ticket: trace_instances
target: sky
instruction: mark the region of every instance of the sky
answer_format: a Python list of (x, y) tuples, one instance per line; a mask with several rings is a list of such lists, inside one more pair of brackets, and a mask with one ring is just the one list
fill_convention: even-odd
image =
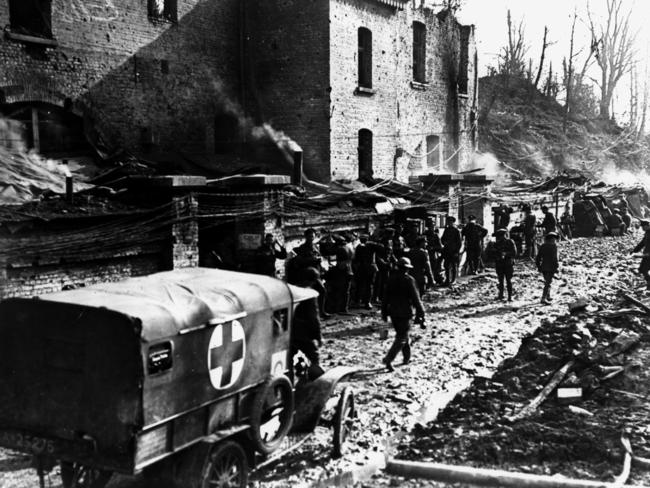
[[(549, 39), (556, 43), (548, 48), (547, 59), (552, 60), (555, 70), (560, 70), (563, 57), (568, 55), (573, 11), (577, 9), (579, 19), (576, 25), (576, 44), (578, 48), (588, 45), (591, 39), (587, 25), (580, 17), (586, 19), (587, 6), (592, 12), (595, 20), (606, 13), (606, 0), (467, 0), (458, 15), (462, 23), (476, 25), (477, 46), (480, 60), (480, 76), (486, 75), (488, 66), (496, 66), (498, 53), (507, 41), (507, 10), (511, 10), (514, 24), (523, 20), (525, 36), (530, 49), (529, 56), (533, 58), (533, 70), (537, 69), (545, 24), (549, 27)], [(644, 24), (650, 16), (650, 0), (623, 0), (625, 8), (633, 9), (632, 21), (635, 29), (639, 30), (637, 48), (642, 58), (648, 58), (650, 40), (650, 29), (644, 29)], [(625, 100), (629, 99), (628, 90), (623, 87), (618, 96), (620, 106), (615, 110), (620, 113)]]

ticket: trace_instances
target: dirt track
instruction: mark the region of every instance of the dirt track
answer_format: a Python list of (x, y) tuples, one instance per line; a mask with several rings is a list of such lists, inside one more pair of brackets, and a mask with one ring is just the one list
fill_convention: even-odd
[[(515, 279), (516, 300), (511, 304), (496, 301), (495, 280), (491, 272), (462, 283), (454, 290), (443, 289), (426, 295), (427, 330), (415, 328), (413, 333), (414, 357), (411, 365), (398, 367), (391, 375), (381, 368), (381, 359), (390, 345), (391, 334), (387, 340), (380, 340), (380, 330), (388, 327), (381, 323), (378, 311), (330, 320), (325, 329), (324, 362), (327, 367), (343, 364), (356, 365), (369, 371), (352, 382), (356, 392), (359, 412), (358, 430), (348, 455), (339, 461), (330, 458), (331, 433), (320, 428), (310, 442), (294, 454), (254, 475), (253, 485), (266, 487), (328, 484), (327, 480), (341, 472), (357, 469), (371, 461), (385, 450), (386, 440), (410, 431), (417, 422), (426, 423), (426, 419), (432, 417), (436, 409), (434, 404), (451, 400), (454, 393), (468, 386), (475, 377), (490, 377), (501, 362), (517, 353), (522, 337), (538, 328), (542, 322), (565, 314), (569, 302), (580, 296), (596, 297), (610, 290), (619, 280), (619, 270), (624, 268), (626, 277), (637, 263), (629, 260), (620, 261), (622, 255), (636, 238), (578, 240), (562, 245), (565, 267), (555, 287), (555, 302), (549, 306), (538, 305), (542, 282), (530, 263), (518, 263)], [(37, 482), (25, 459), (4, 453), (0, 455), (0, 486), (7, 488), (37, 487)], [(412, 484), (419, 487), (420, 481), (407, 481), (379, 474), (366, 482), (367, 486)], [(139, 480), (117, 479), (111, 486), (133, 487), (141, 485)], [(58, 486), (53, 476), (53, 486)]]

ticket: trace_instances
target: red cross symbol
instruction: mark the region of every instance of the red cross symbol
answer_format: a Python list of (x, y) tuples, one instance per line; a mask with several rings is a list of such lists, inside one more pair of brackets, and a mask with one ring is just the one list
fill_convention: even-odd
[(224, 389), (233, 385), (237, 380), (242, 370), (245, 357), (245, 337), (242, 325), (237, 321), (233, 321), (217, 325), (214, 330), (210, 339), (208, 358), (208, 365), (211, 382), (216, 389)]

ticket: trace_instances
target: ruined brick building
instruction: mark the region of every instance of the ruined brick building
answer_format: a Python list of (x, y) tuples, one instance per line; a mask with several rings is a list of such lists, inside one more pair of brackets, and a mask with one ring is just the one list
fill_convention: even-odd
[(426, 7), (423, 0), (270, 0), (262, 2), (251, 0), (249, 4), (248, 68), (251, 72), (253, 98), (260, 106), (265, 118), (288, 134), (304, 147), (308, 175), (322, 181), (369, 176), (407, 180), (411, 176), (468, 169), (476, 139), (475, 112), (477, 101), (476, 65), (477, 59), (473, 26), (460, 26), (447, 11), (439, 14)]
[(254, 127), (265, 122), (295, 140), (304, 150), (305, 173), (318, 181), (364, 176), (408, 178), (420, 174), (467, 169), (476, 137), (474, 119), (476, 100), (476, 56), (473, 27), (460, 26), (451, 15), (437, 14), (416, 0), (0, 0), (0, 23), (6, 26), (0, 44), (0, 112), (23, 122), (29, 145), (48, 155), (88, 150), (87, 142), (109, 153), (123, 147), (132, 152), (163, 152), (167, 157), (193, 159), (217, 168), (236, 158), (264, 160), (266, 153), (255, 150), (261, 132)]

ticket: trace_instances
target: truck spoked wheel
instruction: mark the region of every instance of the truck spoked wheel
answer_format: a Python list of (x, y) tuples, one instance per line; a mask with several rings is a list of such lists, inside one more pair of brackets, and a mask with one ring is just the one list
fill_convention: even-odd
[(269, 378), (258, 390), (254, 398), (250, 418), (251, 425), (250, 436), (255, 448), (261, 453), (267, 455), (273, 452), (279, 447), (291, 428), (294, 408), (294, 397), (291, 381), (285, 375)]
[(234, 441), (226, 441), (212, 447), (202, 475), (200, 488), (246, 488), (248, 480), (248, 463), (246, 455), (240, 444)]
[(104, 488), (108, 483), (112, 475), (110, 471), (99, 470), (82, 465), (78, 463), (61, 462), (61, 476), (63, 488)]
[(341, 392), (334, 416), (333, 423), (333, 457), (341, 457), (345, 451), (345, 443), (351, 433), (356, 415), (354, 403), (354, 394), (351, 387), (347, 386)]

